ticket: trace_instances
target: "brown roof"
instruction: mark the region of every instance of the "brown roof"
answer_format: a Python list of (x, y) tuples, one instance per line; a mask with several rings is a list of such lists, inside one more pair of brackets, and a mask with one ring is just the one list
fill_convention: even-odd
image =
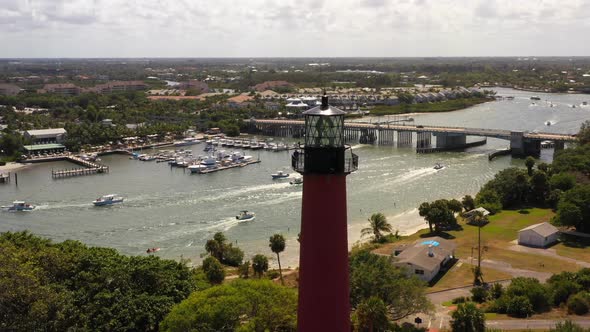
[(262, 83), (261, 83), (254, 86), (254, 89), (258, 91), (262, 91), (266, 90), (271, 89), (274, 87), (281, 87), (283, 86), (288, 87), (292, 86), (292, 84), (286, 81), (267, 81)]
[(230, 103), (240, 103), (247, 102), (253, 100), (253, 97), (248, 95), (244, 93), (230, 98), (227, 101)]

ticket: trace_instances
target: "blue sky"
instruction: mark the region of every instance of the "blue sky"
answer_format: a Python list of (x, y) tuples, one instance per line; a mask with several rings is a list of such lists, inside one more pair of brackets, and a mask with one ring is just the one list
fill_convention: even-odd
[(183, 0), (0, 0), (0, 57), (277, 57), (314, 57), (359, 56), (389, 57), (404, 56), (511, 56), (590, 55), (590, 0), (385, 0)]

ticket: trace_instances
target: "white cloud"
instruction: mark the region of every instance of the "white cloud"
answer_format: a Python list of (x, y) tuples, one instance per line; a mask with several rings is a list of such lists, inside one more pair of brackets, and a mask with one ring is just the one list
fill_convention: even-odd
[(590, 33), (590, 0), (374, 0), (218, 0), (212, 1), (194, 0), (0, 0), (0, 38), (4, 47), (0, 48), (0, 57), (127, 57), (171, 56), (194, 57), (229, 56), (439, 56), (516, 55), (527, 54), (542, 55), (590, 55), (590, 45), (582, 39)]

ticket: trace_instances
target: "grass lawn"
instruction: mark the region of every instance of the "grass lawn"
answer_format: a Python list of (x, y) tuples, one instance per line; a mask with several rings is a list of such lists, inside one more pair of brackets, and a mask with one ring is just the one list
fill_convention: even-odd
[[(427, 289), (428, 293), (439, 291), (451, 288), (465, 286), (471, 286), (473, 283), (473, 273), (470, 264), (462, 264), (460, 267), (458, 262), (433, 286)], [(482, 269), (485, 281), (490, 282), (499, 280), (510, 279), (512, 275), (499, 271), (483, 267)]]

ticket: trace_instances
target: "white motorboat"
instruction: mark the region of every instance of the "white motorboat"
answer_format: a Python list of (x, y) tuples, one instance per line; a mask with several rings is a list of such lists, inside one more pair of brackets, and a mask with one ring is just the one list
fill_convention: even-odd
[(25, 202), (26, 201), (14, 201), (12, 206), (2, 206), (2, 209), (7, 211), (10, 212), (25, 212), (34, 210), (37, 207), (33, 205)]
[(282, 171), (278, 171), (277, 173), (271, 174), (271, 177), (274, 179), (286, 178), (289, 177), (289, 173), (285, 173)]
[(156, 159), (156, 157), (151, 155), (145, 154), (140, 155), (138, 158), (138, 159), (142, 161), (152, 161)]
[(250, 212), (246, 210), (242, 210), (244, 211), (240, 211), (240, 212), (236, 217), (237, 220), (242, 221), (250, 221), (255, 219), (255, 214), (254, 212)]
[(303, 184), (303, 178), (299, 177), (297, 178), (296, 178), (289, 182), (292, 185), (296, 185)]
[(105, 195), (92, 202), (96, 206), (102, 206), (111, 205), (123, 202), (124, 198), (115, 194), (108, 194), (110, 195)]
[(204, 170), (216, 168), (217, 166), (217, 161), (218, 160), (213, 157), (209, 156), (208, 157), (204, 159), (198, 164), (188, 166), (188, 170), (189, 169), (191, 173), (199, 173)]
[(436, 170), (439, 170), (444, 168), (445, 166), (439, 163), (436, 163), (434, 167), (432, 167)]
[(225, 146), (229, 147), (233, 147), (235, 143), (235, 141), (233, 140), (227, 140)]

